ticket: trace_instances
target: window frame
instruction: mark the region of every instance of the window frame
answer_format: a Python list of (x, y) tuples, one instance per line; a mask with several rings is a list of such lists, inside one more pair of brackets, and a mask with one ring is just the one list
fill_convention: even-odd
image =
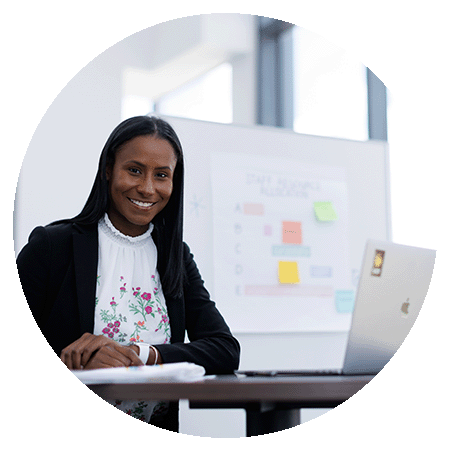
[[(296, 25), (276, 19), (264, 17), (258, 17), (258, 52), (257, 113), (258, 124), (288, 128), (293, 130), (294, 122), (294, 104), (293, 45), (292, 33), (286, 32)], [(367, 89), (367, 109), (368, 113), (367, 122), (369, 139), (373, 139), (387, 141), (387, 91), (385, 86), (381, 81), (370, 69), (366, 67)]]

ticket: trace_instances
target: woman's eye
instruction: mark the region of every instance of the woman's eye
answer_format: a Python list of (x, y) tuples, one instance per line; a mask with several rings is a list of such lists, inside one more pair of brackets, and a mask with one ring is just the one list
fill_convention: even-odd
[(139, 169), (135, 168), (130, 168), (129, 171), (134, 174), (139, 174), (142, 172)]

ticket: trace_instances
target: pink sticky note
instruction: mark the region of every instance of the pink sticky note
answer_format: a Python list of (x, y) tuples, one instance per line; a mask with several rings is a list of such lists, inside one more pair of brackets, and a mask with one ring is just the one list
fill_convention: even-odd
[(264, 215), (264, 206), (263, 204), (249, 203), (245, 203), (244, 206), (244, 214), (251, 215)]
[(289, 244), (302, 244), (302, 237), (301, 222), (283, 221), (282, 232), (282, 242)]

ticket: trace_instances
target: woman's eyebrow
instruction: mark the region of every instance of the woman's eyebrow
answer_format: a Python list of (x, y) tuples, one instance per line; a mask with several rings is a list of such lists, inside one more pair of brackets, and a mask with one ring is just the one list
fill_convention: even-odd
[(127, 161), (123, 164), (132, 164), (137, 165), (141, 167), (146, 167), (144, 166), (146, 165), (141, 162), (134, 160), (130, 160), (128, 161)]
[[(126, 161), (125, 164), (132, 164), (137, 165), (143, 168), (147, 167), (146, 166), (144, 163), (134, 160), (128, 160), (130, 161)], [(173, 171), (173, 168), (169, 166), (161, 166), (159, 167), (155, 167), (155, 170), (162, 170), (166, 169), (172, 171)]]

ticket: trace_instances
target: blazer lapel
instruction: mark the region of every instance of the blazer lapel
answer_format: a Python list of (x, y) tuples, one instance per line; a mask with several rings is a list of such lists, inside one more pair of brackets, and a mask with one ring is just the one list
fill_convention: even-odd
[(75, 271), (76, 288), (80, 320), (81, 334), (87, 332), (92, 333), (94, 328), (94, 319), (98, 256), (98, 233), (97, 226), (83, 226), (75, 224), (73, 228), (73, 244)]
[(166, 304), (170, 321), (171, 335), (171, 343), (184, 342), (185, 332), (185, 318), (184, 303), (184, 299), (173, 299), (169, 297), (165, 296)]

